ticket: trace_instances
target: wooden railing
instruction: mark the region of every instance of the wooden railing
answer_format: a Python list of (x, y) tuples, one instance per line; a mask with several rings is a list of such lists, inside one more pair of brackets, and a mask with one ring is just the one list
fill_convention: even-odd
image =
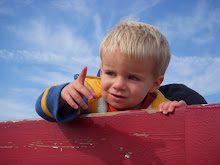
[(185, 164), (190, 165), (216, 165), (220, 164), (220, 104), (211, 104), (209, 105), (194, 105), (181, 107), (175, 110), (174, 114), (164, 115), (154, 110), (144, 110), (99, 114), (90, 114), (86, 116), (82, 116), (69, 123), (54, 123), (46, 121), (42, 119), (38, 119), (15, 121), (6, 121), (0, 122), (0, 165), (11, 164), (55, 164), (104, 165), (117, 165), (121, 164), (126, 165), (160, 164), (177, 165)]

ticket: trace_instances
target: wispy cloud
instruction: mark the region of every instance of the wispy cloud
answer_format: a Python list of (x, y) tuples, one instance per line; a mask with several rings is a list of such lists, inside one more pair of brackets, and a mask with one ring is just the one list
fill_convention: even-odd
[[(65, 73), (69, 73), (73, 74), (76, 73), (80, 73), (80, 69), (85, 65), (89, 67), (88, 73), (95, 75), (99, 67), (100, 59), (98, 54), (95, 56), (88, 54), (74, 55), (62, 53), (63, 54), (52, 53), (54, 52), (40, 51), (19, 50), (14, 51), (10, 51), (3, 49), (4, 50), (0, 50), (0, 59), (2, 59), (8, 61), (19, 63), (28, 63), (34, 65), (28, 70), (32, 70), (35, 74), (38, 73), (42, 73), (42, 75), (44, 75), (48, 72), (46, 70), (42, 71), (40, 70), (36, 70), (36, 68), (40, 67), (41, 69), (42, 65), (48, 66), (47, 67), (48, 70), (48, 67), (54, 68), (54, 66), (56, 71), (60, 71), (63, 75)], [(17, 68), (17, 73), (20, 69), (21, 68)], [(23, 71), (24, 70), (21, 70), (21, 76)]]
[[(135, 20), (139, 19), (143, 12), (146, 12), (147, 10), (152, 8), (156, 6), (161, 3), (162, 0), (140, 0), (136, 1), (131, 1), (129, 4), (129, 6), (127, 6), (127, 10), (124, 10), (125, 14), (126, 12), (126, 17), (128, 17)], [(119, 0), (118, 3), (120, 2)], [(119, 3), (118, 5), (120, 5)]]
[(102, 26), (101, 17), (97, 14), (95, 14), (93, 18), (94, 19), (95, 31), (95, 36), (97, 40), (98, 43), (101, 43), (103, 38), (104, 38), (104, 35), (102, 30)]
[(129, 7), (131, 7), (131, 17), (138, 17), (140, 14), (148, 9), (152, 8), (159, 4), (162, 1), (160, 0), (140, 0), (138, 1), (133, 1), (133, 4)]
[(210, 1), (202, 0), (202, 1), (198, 1), (197, 6), (195, 6), (195, 10), (193, 12), (189, 12), (188, 16), (173, 15), (167, 16), (168, 17), (163, 20), (159, 20), (161, 21), (155, 24), (155, 26), (163, 33), (167, 36), (169, 40), (173, 40), (177, 39), (186, 40), (186, 39), (191, 40), (195, 43), (200, 44), (204, 44), (211, 41), (215, 38), (216, 29), (220, 29), (220, 20), (219, 22), (220, 14), (220, 7), (218, 6), (213, 6), (208, 2)]
[(220, 80), (219, 73), (220, 75), (220, 58), (218, 57), (181, 57), (173, 56), (170, 64), (167, 71), (165, 79), (164, 84), (175, 83), (181, 83), (187, 85), (201, 94), (205, 96), (207, 96), (220, 93), (220, 88), (219, 84)]
[(1, 104), (0, 111), (0, 120), (19, 119), (35, 118), (39, 118), (35, 111), (35, 102), (38, 96), (43, 92), (36, 88), (20, 87), (22, 88), (16, 87), (12, 87), (7, 90), (7, 91), (8, 92), (3, 95), (1, 95), (0, 100), (0, 106)]
[(85, 36), (79, 34), (76, 28), (63, 25), (59, 25), (47, 24), (45, 20), (43, 19), (32, 20), (30, 23), (25, 26), (19, 25), (15, 27), (8, 27), (9, 31), (14, 33), (19, 39), (22, 42), (27, 45), (27, 49), (19, 50), (11, 50), (11, 51), (4, 49), (0, 50), (0, 58), (4, 59), (8, 59), (16, 61), (25, 61), (35, 63), (41, 63), (62, 66), (67, 69), (80, 64), (87, 63), (91, 66), (95, 66), (100, 62), (99, 57), (98, 47), (97, 40), (101, 40), (102, 32), (100, 22), (101, 20), (97, 14), (94, 18), (94, 22), (95, 26), (94, 31), (95, 36), (94, 40), (86, 40)]
[[(27, 80), (31, 82), (32, 82), (44, 85), (47, 87), (57, 84), (61, 84), (73, 81), (74, 77), (74, 73), (73, 72), (71, 76), (71, 74), (65, 73), (61, 71), (57, 72), (53, 71), (46, 71), (42, 69), (36, 68), (32, 71), (36, 71), (36, 74), (32, 75), (30, 75), (25, 79)], [(75, 71), (75, 72), (80, 71), (80, 69), (76, 70)]]
[(92, 0), (91, 1), (81, 0), (65, 0), (59, 1), (61, 0), (54, 0), (56, 1), (52, 1), (51, 4), (58, 9), (62, 10), (66, 12), (76, 13), (79, 17), (80, 15), (83, 16), (90, 16), (92, 7), (92, 4), (96, 1)]
[(79, 55), (84, 54), (91, 55), (92, 53), (92, 49), (90, 43), (83, 38), (85, 37), (80, 36), (80, 34), (77, 35), (78, 32), (76, 28), (60, 24), (59, 25), (53, 24), (49, 24), (45, 23), (48, 22), (42, 18), (40, 19), (32, 20), (30, 23), (25, 26), (21, 25), (17, 25), (16, 27), (8, 27), (8, 30), (12, 31), (14, 33), (19, 37), (21, 41), (25, 41), (30, 44), (32, 44), (33, 49), (49, 50), (53, 52), (71, 53), (72, 55), (76, 54)]
[(19, 119), (37, 118), (39, 118), (35, 111), (34, 103), (27, 104), (29, 103), (19, 101), (15, 99), (10, 99), (0, 98), (0, 106), (1, 104), (0, 111), (1, 115), (0, 116), (0, 120), (4, 120)]
[(5, 60), (11, 60), (17, 62), (21, 61), (26, 62), (40, 63), (51, 64), (55, 64), (55, 65), (60, 63), (64, 63), (65, 62), (65, 58), (61, 58), (63, 57), (61, 55), (50, 52), (42, 51), (37, 51), (21, 50), (9, 51), (5, 49), (1, 49), (3, 50), (0, 50), (0, 58), (4, 59)]

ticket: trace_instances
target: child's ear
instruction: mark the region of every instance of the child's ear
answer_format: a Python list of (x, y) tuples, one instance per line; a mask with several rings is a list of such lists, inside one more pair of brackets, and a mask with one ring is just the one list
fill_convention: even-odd
[(159, 88), (164, 79), (164, 77), (165, 76), (161, 75), (159, 76), (155, 79), (152, 87), (149, 92), (152, 93), (156, 92)]
[(100, 65), (100, 77), (102, 74), (102, 63), (98, 64)]

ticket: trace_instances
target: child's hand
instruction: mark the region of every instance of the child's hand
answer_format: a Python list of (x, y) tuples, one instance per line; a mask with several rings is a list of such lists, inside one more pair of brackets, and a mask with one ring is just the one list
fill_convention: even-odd
[(90, 89), (85, 86), (84, 87), (84, 82), (86, 77), (87, 71), (87, 67), (85, 66), (82, 70), (78, 78), (79, 79), (77, 79), (73, 81), (62, 89), (61, 93), (60, 104), (65, 104), (66, 101), (72, 108), (77, 109), (78, 109), (78, 105), (82, 107), (83, 109), (87, 109), (88, 108), (87, 104), (83, 101), (82, 97), (84, 96), (89, 100), (91, 100), (97, 98), (96, 94)]
[(173, 112), (175, 108), (182, 106), (183, 106), (187, 105), (185, 101), (181, 100), (182, 101), (170, 101), (161, 103), (158, 108), (160, 109), (158, 110), (164, 114), (167, 114)]

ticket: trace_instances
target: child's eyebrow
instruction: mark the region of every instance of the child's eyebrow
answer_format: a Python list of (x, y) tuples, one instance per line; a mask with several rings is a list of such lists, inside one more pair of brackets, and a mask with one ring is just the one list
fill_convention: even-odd
[(115, 68), (113, 66), (109, 66), (103, 65), (103, 68), (101, 69), (106, 70), (113, 70)]
[(146, 76), (144, 73), (140, 72), (134, 72), (130, 71), (132, 72), (128, 72), (129, 75), (141, 78), (147, 77)]

